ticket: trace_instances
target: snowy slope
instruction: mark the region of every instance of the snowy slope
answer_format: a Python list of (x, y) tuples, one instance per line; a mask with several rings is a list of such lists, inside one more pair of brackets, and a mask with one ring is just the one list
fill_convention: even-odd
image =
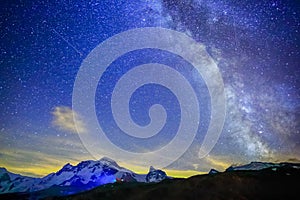
[(76, 187), (85, 190), (93, 188), (97, 186), (109, 183), (113, 183), (117, 181), (122, 182), (159, 182), (167, 177), (165, 173), (160, 170), (156, 170), (151, 168), (148, 174), (141, 175), (119, 166), (116, 162), (108, 158), (103, 158), (96, 161), (91, 160), (85, 161), (80, 162), (78, 165), (74, 166), (68, 163), (61, 169), (55, 173), (52, 173), (42, 178), (32, 178), (14, 174), (9, 172), (5, 169), (1, 167), (0, 174), (0, 193), (17, 192), (30, 192), (42, 190), (49, 188), (53, 186), (57, 186)]
[(39, 178), (34, 178), (20, 175), (9, 172), (4, 168), (0, 168), (0, 193), (14, 192), (25, 191), (29, 191), (31, 186), (32, 185), (36, 182), (39, 181)]
[(252, 162), (250, 163), (245, 165), (237, 166), (232, 166), (225, 170), (228, 171), (233, 171), (250, 170), (260, 170), (264, 169), (271, 168), (274, 170), (275, 170), (280, 167), (284, 167), (287, 166), (295, 168), (299, 167), (299, 165), (298, 164), (286, 163), (278, 163), (260, 162)]
[(146, 182), (159, 182), (163, 180), (168, 178), (165, 172), (161, 170), (158, 170), (151, 166), (149, 170), (149, 172), (146, 177)]

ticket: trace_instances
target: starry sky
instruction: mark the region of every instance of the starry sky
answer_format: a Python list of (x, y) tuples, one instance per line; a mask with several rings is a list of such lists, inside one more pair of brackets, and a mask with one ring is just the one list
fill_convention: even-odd
[[(72, 108), (72, 95), (75, 78), (83, 60), (100, 43), (116, 34), (133, 28), (154, 27), (162, 27), (182, 32), (203, 45), (220, 70), (224, 83), (226, 99), (226, 118), (222, 133), (216, 145), (206, 158), (199, 159), (199, 150), (203, 137), (200, 130), (189, 149), (176, 161), (166, 168), (168, 175), (185, 176), (207, 171), (211, 168), (223, 170), (232, 164), (240, 164), (252, 161), (287, 161), (300, 162), (300, 68), (299, 64), (300, 50), (300, 3), (292, 0), (262, 0), (258, 1), (248, 0), (243, 1), (231, 0), (139, 0), (135, 1), (123, 0), (81, 1), (77, 0), (61, 1), (1, 1), (0, 11), (0, 62), (1, 66), (0, 77), (0, 165), (13, 172), (34, 176), (42, 176), (59, 169), (67, 162), (75, 164), (83, 160), (96, 159), (86, 149), (80, 139), (79, 134), (84, 134), (86, 129), (84, 120), (79, 120), (75, 128), (73, 117), (78, 115)], [(113, 119), (107, 112), (110, 103), (103, 96), (110, 94), (118, 77), (124, 75), (131, 65), (141, 64), (154, 59), (163, 63), (188, 65), (177, 57), (161, 51), (152, 51), (148, 49), (140, 52), (132, 52), (125, 55), (113, 64), (102, 79), (105, 84), (97, 87), (96, 102), (97, 115), (105, 116), (102, 122), (107, 128), (114, 143), (124, 148), (128, 148), (133, 140), (115, 136)], [(148, 151), (165, 145), (178, 127), (178, 103), (174, 95), (170, 91), (155, 84), (156, 89), (146, 86), (138, 89), (129, 107), (134, 107), (132, 117), (140, 126), (149, 123), (146, 110), (156, 101), (165, 106), (169, 116), (164, 135), (149, 142), (145, 142), (133, 147), (137, 151)], [(140, 165), (143, 159), (118, 162), (120, 154), (111, 157), (122, 165), (138, 172), (144, 172), (148, 170)], [(200, 77), (198, 82), (192, 83), (197, 86), (204, 84)], [(157, 90), (161, 91), (155, 97), (151, 93)], [(209, 115), (209, 108), (201, 115)], [(201, 86), (202, 93), (208, 92)], [(194, 75), (187, 72), (186, 77)], [(204, 122), (204, 130), (208, 122)]]

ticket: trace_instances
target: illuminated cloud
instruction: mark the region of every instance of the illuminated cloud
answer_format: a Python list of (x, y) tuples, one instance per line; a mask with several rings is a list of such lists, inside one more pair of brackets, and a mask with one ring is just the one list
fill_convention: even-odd
[[(52, 111), (53, 117), (53, 119), (52, 124), (56, 127), (62, 130), (67, 131), (73, 133), (84, 133), (86, 132), (86, 128), (84, 123), (80, 116), (74, 111), (70, 108), (65, 106), (57, 106), (58, 107), (55, 107), (53, 113)], [(74, 118), (76, 118), (76, 127), (75, 125)]]
[(229, 160), (228, 158), (224, 157), (223, 158), (221, 157), (208, 155), (208, 156), (204, 158), (204, 161), (208, 162), (210, 167), (223, 171), (231, 165), (227, 160)]

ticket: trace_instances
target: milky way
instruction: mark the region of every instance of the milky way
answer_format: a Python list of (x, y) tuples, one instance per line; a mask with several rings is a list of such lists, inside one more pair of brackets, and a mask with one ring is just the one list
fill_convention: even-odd
[[(225, 125), (218, 143), (207, 158), (200, 160), (198, 156), (202, 138), (197, 136), (188, 151), (169, 167), (180, 170), (193, 170), (206, 171), (213, 167), (221, 169), (233, 163), (243, 163), (255, 160), (270, 161), (300, 160), (300, 123), (299, 56), (300, 32), (299, 5), (296, 1), (241, 1), (230, 0), (216, 1), (208, 0), (168, 1), (107, 1), (84, 3), (77, 1), (42, 3), (44, 2), (2, 2), (0, 18), (1, 49), (0, 106), (0, 149), (1, 165), (13, 171), (36, 175), (42, 175), (57, 169), (66, 162), (91, 159), (91, 155), (83, 148), (70, 116), (76, 112), (71, 110), (73, 86), (77, 72), (84, 58), (99, 44), (109, 37), (132, 28), (151, 27), (163, 27), (183, 32), (205, 46), (206, 50), (216, 63), (221, 72), (224, 81), (227, 107)], [(138, 165), (138, 161), (126, 164)], [(46, 171), (37, 170), (46, 166)], [(80, 130), (85, 130), (84, 124)]]

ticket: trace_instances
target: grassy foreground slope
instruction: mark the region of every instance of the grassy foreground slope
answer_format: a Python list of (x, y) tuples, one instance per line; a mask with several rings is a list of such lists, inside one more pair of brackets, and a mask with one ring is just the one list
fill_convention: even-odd
[(72, 200), (99, 199), (137, 199), (147, 200), (166, 199), (250, 199), (300, 199), (300, 189), (299, 185), (300, 175), (300, 170), (292, 168), (279, 168), (275, 171), (270, 168), (258, 171), (234, 171), (208, 175), (200, 175), (191, 177), (187, 179), (178, 179), (166, 180), (156, 184), (131, 183), (123, 184), (112, 184), (96, 188), (90, 191), (71, 196), (52, 198), (53, 199), (68, 199)]

